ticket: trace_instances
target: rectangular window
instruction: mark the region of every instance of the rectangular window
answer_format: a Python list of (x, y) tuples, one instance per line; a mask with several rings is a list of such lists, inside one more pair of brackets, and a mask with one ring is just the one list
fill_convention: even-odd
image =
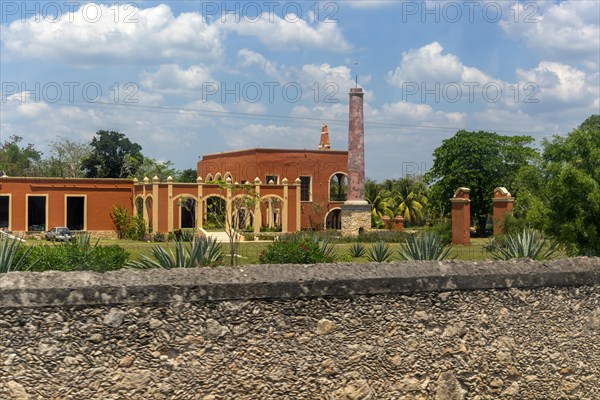
[(10, 226), (10, 218), (9, 220), (10, 212), (10, 196), (3, 195), (5, 196), (0, 196), (0, 229), (3, 229), (8, 230)]
[(80, 231), (85, 229), (85, 197), (81, 196), (66, 196), (66, 226), (71, 230)]
[(47, 213), (46, 215), (47, 196), (40, 196), (32, 195), (27, 197), (27, 231), (44, 231), (47, 229), (46, 225)]
[(311, 177), (309, 176), (300, 176), (300, 181), (301, 201), (306, 202), (307, 202), (311, 201)]
[(265, 181), (265, 183), (269, 184), (272, 180), (274, 184), (279, 184), (278, 177), (278, 175), (267, 175)]

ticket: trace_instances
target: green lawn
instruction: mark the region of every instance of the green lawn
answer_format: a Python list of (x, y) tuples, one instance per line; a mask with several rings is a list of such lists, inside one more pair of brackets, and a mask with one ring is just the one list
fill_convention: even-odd
[[(461, 260), (482, 260), (491, 258), (489, 254), (483, 248), (489, 239), (476, 238), (471, 240), (472, 244), (469, 246), (453, 246), (449, 257)], [(121, 240), (101, 239), (99, 243), (102, 245), (116, 244), (126, 249), (130, 254), (130, 259), (137, 259), (142, 254), (149, 255), (152, 247), (157, 245), (164, 246), (168, 245), (164, 243), (151, 243), (127, 240)], [(257, 264), (261, 253), (269, 243), (268, 241), (259, 241), (255, 242), (241, 242), (239, 250), (239, 264)], [(338, 255), (348, 254), (352, 243), (341, 243), (336, 245)], [(389, 243), (390, 247), (394, 250), (394, 260), (398, 259), (397, 250), (401, 244), (395, 243)], [(229, 254), (229, 243), (223, 243), (223, 247), (226, 254)], [(364, 257), (351, 260), (357, 262), (367, 262), (367, 258)], [(364, 243), (364, 246), (367, 250), (373, 243)], [(28, 241), (28, 243), (48, 243), (50, 242), (36, 242)]]

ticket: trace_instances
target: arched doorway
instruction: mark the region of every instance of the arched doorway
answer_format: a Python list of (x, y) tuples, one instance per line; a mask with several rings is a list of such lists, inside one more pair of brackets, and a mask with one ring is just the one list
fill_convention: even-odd
[(221, 195), (210, 195), (205, 197), (202, 203), (203, 211), (203, 228), (207, 230), (221, 231), (226, 229), (226, 214), (227, 210), (226, 205), (226, 201)]
[(327, 213), (325, 220), (325, 225), (326, 229), (333, 229), (337, 230), (341, 229), (341, 210), (340, 208), (336, 208), (331, 210)]

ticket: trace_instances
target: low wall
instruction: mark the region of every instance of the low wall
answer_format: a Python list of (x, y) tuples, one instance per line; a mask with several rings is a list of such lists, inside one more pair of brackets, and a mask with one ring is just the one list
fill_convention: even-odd
[(600, 258), (577, 258), (542, 263), (520, 260), (504, 262), (424, 262), (350, 265), (272, 266), (164, 271), (122, 271), (103, 274), (85, 273), (12, 273), (0, 276), (0, 399), (274, 399), (600, 399)]

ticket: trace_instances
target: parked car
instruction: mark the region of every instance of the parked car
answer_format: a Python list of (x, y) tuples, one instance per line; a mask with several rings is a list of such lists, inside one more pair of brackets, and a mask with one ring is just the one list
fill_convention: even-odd
[(72, 233), (70, 229), (66, 227), (56, 227), (49, 230), (51, 231), (46, 232), (45, 237), (47, 240), (56, 241), (70, 241), (73, 237)]

